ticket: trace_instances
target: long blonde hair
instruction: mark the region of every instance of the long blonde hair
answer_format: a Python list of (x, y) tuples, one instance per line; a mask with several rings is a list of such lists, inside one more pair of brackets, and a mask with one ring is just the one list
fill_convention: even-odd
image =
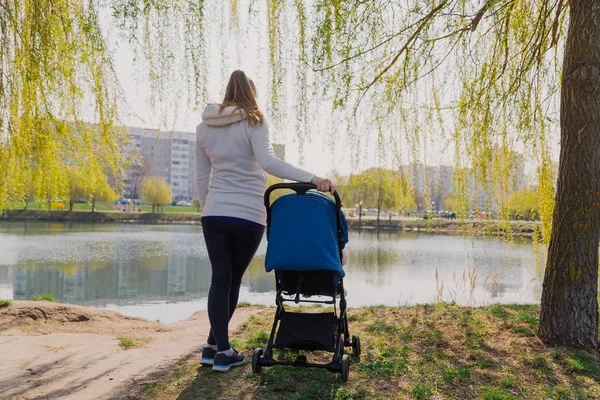
[(227, 87), (224, 99), (219, 108), (219, 112), (222, 112), (225, 107), (233, 106), (240, 110), (244, 110), (248, 116), (248, 120), (251, 126), (256, 127), (264, 123), (264, 115), (257, 105), (256, 96), (256, 91), (255, 86), (251, 79), (247, 78), (246, 74), (240, 70), (236, 70), (231, 75)]

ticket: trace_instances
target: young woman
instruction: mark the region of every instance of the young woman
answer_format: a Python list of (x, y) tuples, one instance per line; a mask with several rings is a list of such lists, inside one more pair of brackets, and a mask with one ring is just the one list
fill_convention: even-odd
[(241, 365), (245, 357), (230, 346), (228, 335), (228, 325), (237, 305), (242, 278), (262, 239), (266, 222), (266, 212), (263, 201), (263, 196), (267, 186), (266, 172), (282, 179), (314, 183), (320, 191), (335, 191), (332, 182), (293, 166), (277, 158), (269, 141), (268, 126), (257, 104), (254, 84), (242, 71), (236, 70), (231, 75), (223, 102), (219, 105), (208, 105), (202, 115), (203, 122), (197, 127), (196, 156), (196, 176), (199, 199), (203, 208), (202, 227), (212, 269), (211, 285), (208, 298), (208, 312), (211, 328), (208, 339), (202, 354), (202, 364), (213, 365), (213, 371), (228, 371), (231, 367)]

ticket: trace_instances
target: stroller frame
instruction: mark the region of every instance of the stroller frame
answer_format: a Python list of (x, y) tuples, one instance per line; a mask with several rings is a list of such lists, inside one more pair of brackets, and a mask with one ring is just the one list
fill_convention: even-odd
[[(304, 278), (304, 273), (308, 274), (318, 272), (314, 271), (298, 272), (299, 277), (297, 290), (293, 293), (287, 292), (280, 282), (282, 271), (275, 270), (276, 290), (276, 313), (267, 345), (265, 349), (257, 348), (254, 352), (252, 360), (252, 369), (254, 373), (260, 373), (262, 367), (281, 365), (327, 369), (331, 372), (341, 373), (342, 381), (347, 381), (349, 373), (349, 356), (343, 352), (345, 347), (352, 347), (354, 356), (360, 356), (360, 339), (358, 335), (354, 335), (350, 338), (346, 309), (347, 305), (344, 292), (343, 278), (332, 279), (331, 296), (328, 292), (323, 296), (330, 299), (318, 300), (301, 298), (300, 286)], [(276, 336), (281, 328), (282, 319), (294, 313), (284, 310), (285, 302), (322, 304), (333, 305), (334, 310), (332, 315), (335, 326), (333, 333), (333, 346), (327, 347), (304, 344), (297, 344), (290, 346), (275, 344)], [(293, 361), (281, 361), (273, 358), (273, 349), (283, 349), (290, 348), (301, 350), (322, 350), (333, 353), (332, 361), (326, 364), (309, 363), (305, 355), (300, 355)], [(316, 188), (315, 184), (305, 183), (279, 183), (269, 187), (264, 196), (264, 201), (267, 212), (267, 233), (269, 233), (271, 224), (271, 209), (270, 196), (275, 190), (290, 189), (303, 196), (308, 191)], [(340, 262), (342, 258), (342, 250), (344, 246), (342, 228), (342, 206), (341, 199), (337, 192), (333, 192), (336, 208), (337, 238)], [(319, 314), (301, 313), (308, 316), (316, 316)], [(336, 300), (336, 295), (339, 295), (339, 309)], [(331, 314), (322, 313), (323, 316)]]

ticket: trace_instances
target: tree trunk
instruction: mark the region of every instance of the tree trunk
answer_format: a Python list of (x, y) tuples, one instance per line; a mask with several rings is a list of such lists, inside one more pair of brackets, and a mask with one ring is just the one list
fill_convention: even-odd
[(598, 348), (598, 248), (600, 233), (600, 6), (600, 0), (572, 0), (570, 4), (570, 24), (564, 57), (561, 96), (561, 151), (552, 232), (543, 286), (539, 332), (540, 339), (550, 345), (565, 345), (580, 348)]
[(362, 215), (362, 204), (360, 204), (359, 207), (359, 228), (361, 227)]
[(380, 187), (378, 191), (377, 206), (377, 228), (379, 228), (380, 224), (380, 216), (382, 200), (382, 190)]
[(69, 201), (69, 211), (72, 211), (73, 209), (73, 205), (74, 203), (72, 199)]

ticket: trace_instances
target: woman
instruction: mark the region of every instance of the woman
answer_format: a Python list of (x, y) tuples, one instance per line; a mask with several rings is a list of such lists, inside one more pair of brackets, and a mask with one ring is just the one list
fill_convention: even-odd
[(289, 180), (314, 183), (320, 191), (335, 191), (332, 182), (295, 167), (277, 158), (269, 141), (268, 126), (257, 104), (254, 84), (248, 79), (243, 71), (238, 70), (231, 74), (222, 105), (208, 105), (202, 114), (203, 121), (197, 128), (196, 155), (196, 176), (199, 199), (203, 208), (202, 227), (212, 269), (211, 285), (208, 300), (208, 312), (211, 328), (208, 339), (202, 354), (202, 364), (213, 365), (213, 371), (225, 371), (244, 362), (244, 356), (230, 346), (228, 335), (228, 324), (237, 304), (242, 278), (262, 239), (266, 222), (266, 212), (263, 201), (263, 195), (267, 187), (265, 171), (272, 175)]

